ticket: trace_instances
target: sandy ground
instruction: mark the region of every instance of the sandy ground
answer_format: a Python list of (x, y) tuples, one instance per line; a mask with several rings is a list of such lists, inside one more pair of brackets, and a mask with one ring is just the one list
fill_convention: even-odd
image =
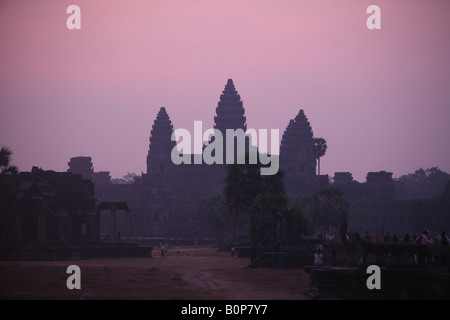
[[(305, 300), (310, 298), (306, 293), (310, 288), (309, 275), (302, 270), (294, 269), (283, 270), (279, 269), (257, 268), (258, 269), (247, 268), (249, 260), (245, 258), (231, 257), (230, 253), (220, 252), (209, 247), (184, 247), (179, 258), (172, 249), (168, 258), (159, 258), (159, 252), (153, 251), (154, 258), (133, 258), (81, 260), (42, 262), (26, 261), (0, 261), (0, 299), (80, 299), (83, 294), (88, 292), (94, 299), (106, 300), (115, 299), (163, 300), (285, 300)], [(81, 290), (67, 290), (66, 281), (70, 275), (66, 273), (67, 267), (74, 264), (81, 268)]]

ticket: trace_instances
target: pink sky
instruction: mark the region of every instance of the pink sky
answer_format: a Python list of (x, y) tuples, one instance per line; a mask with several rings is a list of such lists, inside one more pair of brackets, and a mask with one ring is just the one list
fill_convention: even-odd
[[(0, 5), (0, 144), (13, 150), (13, 162), (22, 171), (29, 171), (35, 165), (49, 170), (66, 171), (70, 157), (82, 155), (93, 157), (95, 171), (110, 171), (113, 178), (121, 177), (128, 172), (145, 173), (150, 130), (159, 108), (165, 106), (175, 127), (193, 130), (193, 120), (202, 120), (204, 129), (212, 126), (217, 103), (228, 78), (232, 78), (244, 103), (249, 128), (280, 129), (281, 136), (290, 119), (302, 108), (309, 119), (315, 136), (326, 138), (329, 149), (321, 161), (321, 172), (333, 176), (335, 171), (350, 171), (358, 181), (365, 181), (366, 172), (384, 170), (394, 172), (394, 177), (435, 166), (450, 173), (450, 1), (446, 0), (291, 0), (176, 0), (143, 1), (63, 0), (44, 1), (2, 0)], [(72, 4), (80, 5), (82, 30), (66, 29), (66, 8)], [(367, 7), (373, 4), (380, 5), (382, 30), (366, 29)]]

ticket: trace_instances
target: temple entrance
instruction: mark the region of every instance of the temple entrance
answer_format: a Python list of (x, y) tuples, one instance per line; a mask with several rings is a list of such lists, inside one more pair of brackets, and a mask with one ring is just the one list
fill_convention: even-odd
[(126, 202), (101, 202), (97, 208), (97, 219), (98, 237), (105, 242), (120, 242), (122, 241), (131, 242), (131, 211)]

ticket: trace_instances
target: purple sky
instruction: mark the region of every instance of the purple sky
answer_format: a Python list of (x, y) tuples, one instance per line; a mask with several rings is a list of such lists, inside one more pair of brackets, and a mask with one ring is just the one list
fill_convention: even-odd
[[(384, 170), (393, 172), (395, 177), (434, 166), (450, 173), (450, 1), (446, 0), (277, 0), (170, 0), (148, 1), (59, 0), (47, 1), (1, 0), (0, 6), (0, 144), (13, 150), (13, 162), (22, 171), (29, 171), (35, 165), (49, 170), (66, 171), (70, 157), (82, 155), (93, 157), (95, 171), (110, 171), (113, 178), (121, 177), (128, 172), (145, 173), (150, 130), (159, 108), (165, 106), (175, 127), (193, 130), (193, 120), (202, 120), (204, 129), (212, 127), (216, 104), (228, 78), (232, 78), (243, 100), (249, 128), (280, 129), (280, 138), (288, 123), (302, 107), (309, 119), (315, 136), (324, 137), (328, 143), (328, 151), (321, 161), (321, 172), (333, 176), (335, 171), (350, 171), (358, 181), (365, 181), (366, 172)], [(66, 8), (72, 4), (80, 5), (82, 30), (66, 29)], [(373, 3), (381, 7), (381, 30), (368, 30), (366, 8)]]

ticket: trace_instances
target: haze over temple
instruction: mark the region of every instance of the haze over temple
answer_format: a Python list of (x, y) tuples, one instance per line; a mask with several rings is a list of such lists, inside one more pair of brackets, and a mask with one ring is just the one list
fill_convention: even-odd
[[(198, 316), (258, 314), (270, 318), (294, 313), (270, 300), (450, 300), (450, 100), (450, 1), (358, 1), (354, 0), (222, 1), (213, 0), (115, 1), (102, 0), (54, 1), (0, 0), (0, 250), (0, 300), (26, 299), (89, 300), (148, 299), (170, 319), (186, 315)], [(243, 301), (223, 305), (226, 300)]]
[[(220, 192), (225, 187), (226, 169), (225, 164), (194, 164), (194, 158), (202, 155), (190, 154), (192, 164), (185, 164), (175, 165), (171, 159), (171, 153), (176, 144), (171, 138), (175, 127), (170, 118), (170, 111), (161, 106), (150, 131), (149, 146), (147, 158), (147, 172), (132, 185), (114, 185), (96, 184), (96, 193), (100, 201), (110, 201), (116, 193), (113, 189), (130, 188), (138, 195), (132, 200), (126, 199), (130, 204), (133, 214), (133, 228), (141, 234), (195, 235), (199, 232), (207, 234), (205, 227), (201, 222), (197, 214), (194, 204), (216, 192)], [(311, 127), (303, 110), (300, 110), (298, 115), (292, 120), (284, 133), (280, 153), (280, 165), (285, 174), (285, 183), (287, 191), (293, 194), (302, 194), (311, 193), (329, 184), (328, 175), (322, 176), (319, 184), (316, 173), (316, 158), (314, 153), (313, 136)], [(226, 129), (238, 129), (247, 130), (247, 120), (243, 103), (232, 79), (228, 79), (215, 109), (214, 122), (214, 129), (220, 130), (224, 138), (224, 163), (226, 158)], [(75, 166), (71, 167), (71, 171), (82, 174), (91, 170), (90, 165), (86, 163), (86, 168)], [(71, 163), (80, 163), (76, 158), (72, 158)], [(245, 148), (247, 152), (249, 147), (247, 139)], [(99, 177), (97, 173), (93, 172), (93, 177)], [(236, 146), (233, 154), (237, 157)]]
[[(163, 189), (165, 193), (177, 196), (187, 196), (193, 199), (199, 199), (205, 196), (212, 190), (219, 190), (223, 188), (226, 174), (225, 165), (200, 165), (188, 164), (174, 165), (170, 156), (171, 152), (175, 146), (175, 142), (170, 139), (174, 129), (166, 108), (161, 107), (152, 127), (150, 138), (150, 144), (147, 159), (147, 174), (143, 176), (145, 181), (156, 188)], [(316, 157), (314, 153), (314, 145), (312, 129), (302, 109), (292, 122), (293, 126), (288, 126), (283, 136), (283, 150), (280, 156), (286, 176), (287, 189), (293, 193), (303, 194), (313, 192), (319, 188), (316, 176)], [(245, 110), (241, 98), (236, 89), (232, 79), (228, 79), (217, 106), (214, 118), (214, 129), (221, 131), (223, 138), (223, 159), (225, 164), (226, 154), (226, 129), (241, 129), (245, 132), (247, 128)], [(321, 181), (323, 187), (328, 184), (328, 174)], [(245, 140), (245, 152), (249, 151), (249, 141)], [(235, 143), (234, 156), (236, 159), (238, 151)], [(189, 155), (194, 158), (201, 155)]]
[[(177, 147), (176, 142), (172, 140), (175, 125), (171, 122), (169, 110), (162, 106), (154, 119), (150, 132), (148, 152), (146, 158), (147, 172), (139, 176), (130, 176), (125, 184), (112, 183), (110, 175), (107, 171), (95, 172), (92, 157), (74, 157), (70, 159), (68, 173), (79, 175), (90, 185), (96, 187), (85, 191), (86, 197), (100, 203), (98, 207), (114, 211), (114, 217), (116, 208), (124, 208), (127, 214), (132, 213), (132, 218), (114, 218), (95, 211), (93, 204), (87, 209), (83, 209), (84, 218), (67, 218), (64, 223), (74, 230), (78, 230), (76, 225), (81, 223), (83, 232), (76, 231), (68, 237), (72, 239), (93, 239), (110, 235), (112, 230), (118, 225), (130, 235), (176, 237), (200, 237), (211, 236), (212, 231), (199, 214), (199, 210), (204, 200), (223, 192), (227, 175), (226, 164), (195, 162), (195, 157), (202, 157), (202, 154), (188, 154), (185, 149), (180, 152), (192, 161), (175, 165), (170, 155)], [(271, 157), (279, 157), (280, 169), (283, 173), (283, 182), (287, 193), (295, 197), (309, 195), (330, 185), (329, 175), (321, 175), (316, 172), (318, 158), (313, 130), (304, 110), (300, 109), (295, 117), (289, 120), (281, 139), (280, 154)], [(362, 184), (354, 181), (350, 172), (335, 172), (333, 185), (343, 190), (346, 197), (354, 200), (367, 199), (374, 201), (373, 210), (378, 211), (376, 225), (390, 224), (404, 229), (397, 215), (404, 215), (410, 203), (401, 201), (405, 193), (402, 183), (392, 180), (392, 173), (383, 171), (367, 173), (367, 183)], [(232, 79), (228, 79), (215, 109), (214, 120), (214, 129), (219, 130), (224, 138), (224, 161), (226, 158), (226, 129), (247, 131), (247, 119), (243, 103)], [(34, 168), (31, 173), (21, 174), (18, 185), (27, 190), (34, 184), (41, 185), (43, 180), (54, 189), (63, 184), (65, 189), (71, 189), (62, 182), (55, 183), (55, 179), (69, 178), (62, 174), (57, 175)], [(40, 223), (33, 234), (42, 242), (62, 236), (60, 230), (63, 226), (45, 225), (45, 221), (57, 221), (52, 218), (53, 213), (47, 211), (41, 214)], [(62, 203), (63, 210), (72, 212), (73, 208)], [(31, 221), (28, 216), (24, 222), (31, 229)], [(244, 151), (249, 151), (250, 145), (246, 141)], [(237, 157), (236, 145), (233, 156)], [(117, 205), (113, 204), (118, 200), (122, 202)], [(385, 202), (393, 204), (387, 207)]]
[[(160, 107), (151, 127), (146, 161), (148, 170), (140, 176), (129, 174), (123, 184), (113, 183), (108, 171), (96, 172), (91, 156), (71, 157), (67, 172), (45, 171), (34, 166), (31, 172), (10, 173), (7, 161), (2, 160), (0, 187), (7, 192), (0, 199), (0, 259), (37, 260), (50, 260), (133, 257), (145, 258), (152, 257), (153, 244), (160, 242), (161, 258), (168, 257), (169, 245), (176, 245), (179, 257), (179, 243), (197, 246), (200, 239), (203, 243), (231, 251), (232, 258), (237, 247), (239, 258), (250, 258), (250, 267), (307, 267), (314, 274), (323, 270), (323, 248), (330, 260), (331, 267), (340, 266), (332, 271), (337, 274), (347, 272), (340, 267), (347, 255), (349, 263), (366, 262), (370, 253), (379, 261), (402, 259), (402, 263), (413, 264), (412, 253), (417, 253), (417, 264), (425, 264), (426, 258), (414, 243), (405, 245), (404, 256), (389, 250), (402, 247), (389, 245), (389, 240), (371, 240), (370, 232), (366, 231), (362, 240), (359, 232), (348, 231), (348, 223), (357, 230), (370, 229), (376, 239), (391, 239), (389, 231), (385, 232), (385, 226), (397, 232), (408, 232), (423, 227), (423, 223), (434, 228), (448, 227), (450, 176), (434, 168), (416, 174), (440, 179), (434, 187), (442, 188), (445, 182), (445, 191), (438, 197), (425, 200), (403, 199), (404, 191), (402, 182), (394, 181), (391, 172), (369, 172), (364, 185), (354, 181), (350, 172), (336, 172), (333, 181), (326, 175), (320, 175), (319, 159), (325, 154), (318, 151), (319, 140), (326, 146), (326, 140), (314, 136), (312, 127), (304, 110), (300, 109), (295, 117), (289, 120), (281, 140), (279, 155), (275, 155), (280, 172), (272, 175), (260, 175), (266, 163), (228, 164), (227, 153), (232, 152), (235, 161), (239, 156), (239, 152), (252, 152), (259, 149), (243, 136), (227, 135), (231, 130), (244, 132), (248, 129), (244, 105), (232, 79), (228, 79), (217, 104), (214, 120), (214, 138), (223, 137), (223, 163), (195, 161), (204, 156), (205, 150), (217, 141), (209, 140), (205, 146), (202, 133), (201, 149), (194, 147), (194, 154), (179, 150), (175, 140), (176, 130), (166, 107)], [(344, 289), (350, 278), (333, 276), (333, 285)], [(449, 253), (447, 249), (435, 255), (435, 263), (444, 265)], [(173, 153), (178, 153), (189, 160), (178, 164), (173, 163)], [(312, 248), (315, 243), (314, 264), (311, 268)], [(233, 149), (228, 148), (229, 137), (233, 139)], [(380, 255), (379, 245), (389, 249)], [(397, 233), (393, 233), (392, 242), (398, 242)], [(263, 152), (258, 152), (259, 159), (265, 156)], [(430, 215), (426, 222), (422, 214)], [(327, 278), (318, 281), (328, 282)], [(422, 293), (422, 289), (413, 292)]]

